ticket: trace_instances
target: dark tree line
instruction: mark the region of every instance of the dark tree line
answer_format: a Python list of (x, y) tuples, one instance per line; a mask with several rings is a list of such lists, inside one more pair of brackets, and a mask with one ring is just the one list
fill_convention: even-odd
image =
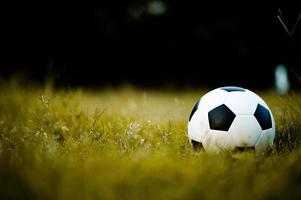
[[(263, 6), (252, 9), (248, 7), (214, 7), (206, 6), (196, 1), (164, 1), (165, 11), (157, 15), (152, 11), (148, 1), (124, 1), (119, 4), (116, 0), (109, 3), (100, 3), (96, 5), (84, 5), (80, 4), (68, 5), (14, 5), (2, 8), (1, 17), (2, 30), (1, 45), (2, 58), (0, 64), (2, 77), (8, 77), (17, 73), (25, 74), (35, 81), (42, 81), (50, 74), (56, 81), (58, 85), (91, 85), (114, 84), (129, 82), (140, 85), (156, 86), (165, 84), (186, 85), (212, 85), (237, 84), (255, 87), (270, 87), (273, 82), (273, 71), (275, 66), (280, 63), (292, 66), (298, 74), (300, 67), (295, 63), (296, 58), (290, 37), (286, 34), (277, 16), (279, 12), (277, 8), (270, 8)], [(298, 15), (298, 10), (281, 10), (289, 29)], [(297, 25), (293, 41), (296, 49), (300, 49), (300, 29)]]

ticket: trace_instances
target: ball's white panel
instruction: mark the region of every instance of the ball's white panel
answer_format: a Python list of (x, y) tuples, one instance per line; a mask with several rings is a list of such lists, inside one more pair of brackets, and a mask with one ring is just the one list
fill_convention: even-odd
[(188, 126), (188, 134), (189, 138), (198, 142), (202, 142), (204, 137), (208, 132), (209, 129), (207, 127), (203, 122), (199, 122), (196, 120), (191, 120)]
[(250, 115), (254, 114), (255, 111), (258, 103), (258, 97), (253, 94), (249, 92), (229, 92), (228, 96), (225, 101), (225, 105), (230, 109), (237, 115)]
[(201, 99), (201, 101), (199, 105), (199, 109), (204, 111), (208, 113), (211, 110), (223, 104), (228, 94), (229, 93), (225, 91), (220, 89), (216, 89), (214, 90), (213, 90), (204, 95)]
[(259, 124), (256, 119), (253, 115), (238, 115), (234, 120), (228, 132), (231, 136), (233, 140), (233, 145), (236, 147), (249, 147), (254, 146), (256, 142), (260, 136), (262, 130)]
[(272, 120), (272, 128), (275, 133), (275, 122), (274, 117), (270, 109), (269, 109)]
[(202, 143), (204, 148), (206, 152), (211, 153), (216, 153), (226, 151), (234, 147), (232, 146), (233, 142), (231, 137), (227, 131), (210, 130), (204, 139)]
[[(268, 106), (262, 98), (255, 93), (251, 91), (246, 89), (246, 93), (247, 93), (253, 96), (253, 98), (255, 98), (258, 104), (259, 103), (260, 104), (269, 110), (270, 110)], [(255, 113), (255, 110), (254, 111)]]
[(273, 128), (272, 128), (270, 129), (269, 129), (262, 131), (261, 135), (257, 142), (256, 141), (255, 147), (256, 151), (263, 151), (272, 146), (275, 136), (275, 132)]
[[(208, 115), (205, 111), (201, 109), (197, 109), (188, 124), (188, 136), (189, 138), (198, 142), (202, 142), (202, 141), (204, 137), (207, 133), (209, 129)], [(199, 105), (203, 102), (201, 101), (200, 101)]]

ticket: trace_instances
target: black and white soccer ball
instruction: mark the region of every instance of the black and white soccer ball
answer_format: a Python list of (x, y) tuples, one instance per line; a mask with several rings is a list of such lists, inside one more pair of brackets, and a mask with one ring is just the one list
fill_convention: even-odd
[(231, 150), (238, 150), (253, 149), (256, 151), (262, 151), (266, 150), (272, 146), (275, 136), (275, 122), (271, 111), (263, 99), (251, 91), (240, 87), (222, 87), (211, 91), (204, 95), (195, 105), (190, 115), (188, 125), (188, 136), (194, 148), (203, 147), (206, 152), (218, 152)]

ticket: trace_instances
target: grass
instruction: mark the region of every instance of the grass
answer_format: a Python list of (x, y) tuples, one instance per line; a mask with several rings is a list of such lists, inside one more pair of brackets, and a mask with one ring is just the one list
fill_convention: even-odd
[(272, 150), (268, 153), (262, 154), (242, 153), (230, 155), (209, 155), (204, 152), (195, 152), (187, 140), (187, 120), (194, 103), (206, 91), (186, 90), (182, 91), (164, 90), (160, 91), (135, 89), (130, 87), (112, 88), (97, 90), (74, 89), (70, 90), (54, 89), (50, 86), (41, 87), (25, 86), (13, 81), (0, 83), (0, 199), (194, 199), (281, 199), (300, 198), (301, 178), (301, 95), (297, 93), (286, 96), (280, 96), (270, 91), (259, 91), (260, 95), (266, 100), (273, 112), (276, 120), (277, 136)]

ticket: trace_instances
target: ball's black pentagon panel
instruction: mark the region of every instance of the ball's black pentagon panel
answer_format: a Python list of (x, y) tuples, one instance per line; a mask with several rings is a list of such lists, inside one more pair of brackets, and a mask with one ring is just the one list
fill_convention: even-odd
[(219, 106), (210, 111), (208, 114), (210, 129), (217, 130), (228, 131), (236, 115), (224, 104), (223, 104)]
[(228, 86), (226, 87), (221, 87), (220, 89), (224, 90), (228, 92), (235, 92), (236, 91), (245, 92), (245, 89), (240, 87), (232, 86)]
[(201, 142), (198, 142), (194, 140), (191, 140), (191, 142), (193, 146), (193, 147), (195, 150), (199, 150), (203, 149), (203, 146)]
[(254, 114), (255, 117), (259, 123), (262, 129), (262, 130), (266, 130), (267, 129), (272, 128), (272, 121), (271, 116), (269, 110), (268, 110), (263, 106), (259, 104), (258, 103), (256, 110)]
[(189, 117), (189, 121), (190, 121), (193, 115), (197, 109), (200, 101), (200, 99), (195, 105), (193, 108), (191, 113)]

